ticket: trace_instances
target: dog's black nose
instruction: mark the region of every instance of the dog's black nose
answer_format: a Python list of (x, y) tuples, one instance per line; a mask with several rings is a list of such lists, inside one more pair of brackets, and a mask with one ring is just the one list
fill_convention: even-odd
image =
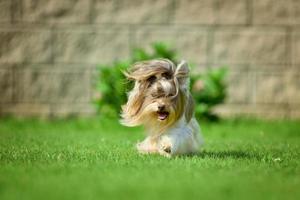
[(165, 105), (158, 105), (158, 107), (159, 111), (163, 111), (165, 109)]

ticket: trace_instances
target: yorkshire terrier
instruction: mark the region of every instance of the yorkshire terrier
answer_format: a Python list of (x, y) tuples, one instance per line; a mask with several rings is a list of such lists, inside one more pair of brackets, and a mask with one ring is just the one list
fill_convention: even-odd
[(140, 153), (157, 153), (169, 157), (177, 155), (192, 154), (198, 153), (203, 142), (200, 132), (200, 128), (197, 121), (194, 116), (194, 102), (191, 94), (189, 91), (189, 69), (187, 63), (183, 61), (176, 67), (174, 63), (166, 59), (159, 59), (149, 61), (139, 62), (133, 65), (125, 74), (128, 79), (135, 81), (133, 89), (128, 94), (128, 100), (126, 104), (122, 106), (121, 123), (126, 126), (133, 126), (144, 125), (148, 133), (145, 140), (137, 144), (137, 148)]

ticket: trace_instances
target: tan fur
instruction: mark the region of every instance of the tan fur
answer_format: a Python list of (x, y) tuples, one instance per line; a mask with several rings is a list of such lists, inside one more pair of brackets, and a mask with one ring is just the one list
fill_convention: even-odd
[[(125, 74), (129, 80), (135, 80), (135, 85), (132, 91), (128, 95), (128, 102), (122, 107), (121, 122), (123, 124), (129, 126), (145, 125), (149, 131), (149, 134), (161, 134), (165, 130), (171, 126), (184, 114), (184, 110), (186, 110), (185, 115), (187, 121), (189, 121), (193, 114), (193, 103), (191, 95), (185, 91), (189, 70), (186, 63), (182, 63), (176, 68), (174, 64), (170, 60), (164, 59), (153, 60), (135, 63)], [(162, 121), (158, 120), (156, 107), (162, 103), (166, 108), (169, 115), (167, 119)], [(154, 75), (156, 80), (152, 80)]]
[(165, 72), (169, 72), (173, 75), (175, 71), (175, 65), (169, 60), (165, 59), (162, 59), (158, 60), (154, 60), (139, 62), (135, 63), (128, 72), (124, 72), (128, 79), (129, 79), (137, 81), (144, 81), (149, 77), (152, 75)]
[(165, 156), (177, 155), (182, 154), (195, 153), (199, 151), (200, 146), (203, 142), (200, 135), (200, 128), (194, 116), (194, 102), (189, 91), (189, 69), (186, 62), (183, 61), (176, 67), (170, 60), (165, 59), (153, 60), (135, 63), (125, 74), (129, 80), (135, 81), (134, 88), (128, 94), (128, 100), (126, 104), (122, 106), (121, 123), (127, 126), (131, 126), (144, 125), (149, 134), (145, 140), (137, 144), (138, 151), (142, 153), (158, 153)]
[(175, 75), (177, 78), (180, 86), (184, 89), (188, 89), (189, 82), (188, 77), (189, 79), (189, 69), (187, 63), (184, 61), (182, 61), (182, 62), (178, 64), (177, 69), (176, 67)]

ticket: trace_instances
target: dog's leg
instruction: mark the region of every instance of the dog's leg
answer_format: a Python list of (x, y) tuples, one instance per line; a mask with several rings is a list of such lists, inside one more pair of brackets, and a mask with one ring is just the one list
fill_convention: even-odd
[(169, 137), (163, 136), (162, 136), (159, 142), (158, 152), (159, 154), (167, 157), (171, 157), (173, 155), (174, 151), (174, 149), (171, 141)]
[(137, 150), (141, 153), (145, 154), (152, 153), (156, 153), (157, 151), (157, 139), (150, 136), (148, 136), (145, 140), (141, 142), (136, 144)]
[(195, 140), (193, 133), (188, 129), (184, 130), (180, 129), (178, 131), (174, 131), (169, 134), (165, 135), (162, 136), (160, 141), (159, 144), (159, 153), (162, 155), (170, 157), (171, 156), (182, 155), (187, 154), (194, 153), (198, 151), (198, 144)]

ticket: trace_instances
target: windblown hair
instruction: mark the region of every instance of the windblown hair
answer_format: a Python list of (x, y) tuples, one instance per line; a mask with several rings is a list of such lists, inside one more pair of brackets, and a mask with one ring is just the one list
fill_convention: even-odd
[[(189, 70), (186, 62), (183, 61), (176, 67), (174, 63), (167, 59), (159, 59), (157, 60), (153, 60), (135, 63), (128, 71), (124, 73), (129, 80), (135, 81), (134, 88), (128, 94), (128, 100), (126, 104), (122, 106), (121, 123), (127, 126), (135, 126), (143, 124), (143, 125), (147, 126), (151, 133), (160, 134), (167, 128), (171, 126), (184, 115), (186, 121), (188, 122), (193, 116), (193, 100), (188, 90), (189, 80)], [(157, 117), (159, 110), (157, 108), (163, 105), (168, 116), (166, 120), (158, 120)]]

